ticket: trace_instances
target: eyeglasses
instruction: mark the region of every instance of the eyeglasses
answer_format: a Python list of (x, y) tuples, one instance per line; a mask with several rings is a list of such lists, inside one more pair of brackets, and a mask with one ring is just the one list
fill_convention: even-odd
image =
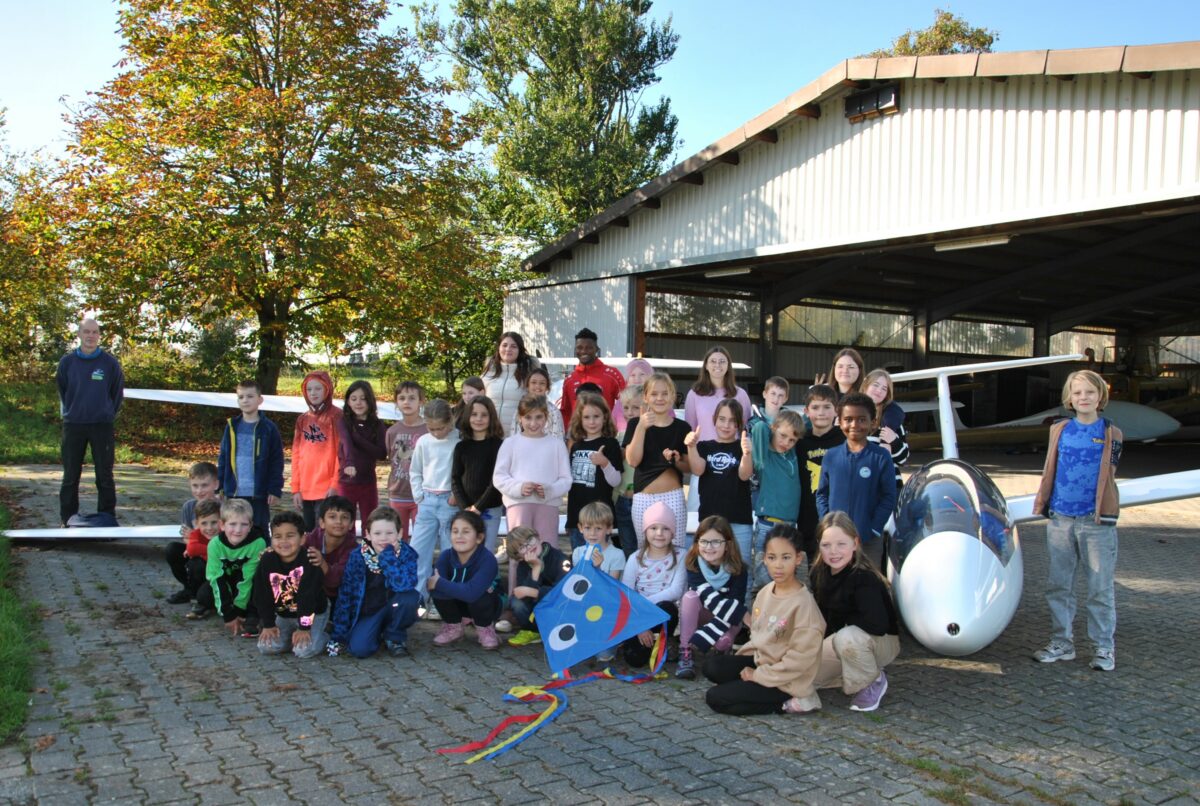
[(726, 541), (724, 540), (699, 540), (698, 545), (702, 548), (717, 548), (723, 546)]

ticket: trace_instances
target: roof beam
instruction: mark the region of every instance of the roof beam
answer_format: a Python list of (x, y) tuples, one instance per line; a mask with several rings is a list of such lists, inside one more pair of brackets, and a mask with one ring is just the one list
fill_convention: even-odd
[(716, 159), (716, 161), (725, 164), (736, 166), (740, 164), (740, 157), (738, 152), (734, 151), (730, 151), (720, 155)]
[(1158, 318), (1150, 325), (1145, 328), (1134, 329), (1133, 333), (1137, 336), (1151, 336), (1161, 334), (1181, 326), (1193, 324), (1200, 326), (1200, 311), (1189, 311), (1164, 318)]
[(753, 135), (751, 139), (760, 142), (775, 144), (778, 142), (778, 133), (776, 129), (772, 128), (767, 128)]
[(779, 311), (845, 279), (839, 273), (856, 267), (867, 258), (863, 255), (851, 255), (833, 259), (798, 271), (775, 285), (775, 300)]
[(691, 185), (700, 186), (704, 184), (704, 177), (702, 172), (697, 171), (693, 173), (685, 175), (679, 179), (680, 182)]
[(1200, 215), (1193, 214), (1174, 219), (1077, 251), (1014, 271), (931, 300), (928, 306), (929, 324), (946, 319), (976, 304), (999, 294), (1015, 289), (1052, 271), (1059, 271), (1115, 254), (1138, 245), (1184, 231), (1193, 231), (1200, 223)]
[[(1069, 329), (1079, 324), (1086, 323), (1093, 318), (1102, 314), (1125, 307), (1138, 301), (1169, 293), (1181, 288), (1200, 285), (1200, 271), (1188, 274), (1184, 274), (1156, 284), (1135, 289), (1123, 294), (1116, 295), (1061, 311), (1049, 318), (1049, 332), (1054, 333)], [(1130, 276), (1137, 276), (1132, 271)]]

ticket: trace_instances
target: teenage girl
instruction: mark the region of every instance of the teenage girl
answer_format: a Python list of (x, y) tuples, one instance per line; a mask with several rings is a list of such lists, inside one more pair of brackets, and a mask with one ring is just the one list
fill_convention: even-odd
[[(509, 331), (501, 334), (496, 349), (485, 365), (482, 375), (485, 386), (485, 394), (493, 400), (501, 417), (501, 423), (507, 427), (510, 422), (515, 424), (517, 408), (520, 400), (527, 392), (527, 382), (530, 371), (541, 364), (526, 351), (522, 335)], [(506, 432), (506, 437), (512, 434), (511, 430)]]
[(903, 486), (903, 478), (899, 468), (908, 461), (909, 453), (906, 430), (904, 426), (904, 409), (893, 400), (894, 391), (891, 376), (885, 369), (875, 369), (868, 373), (864, 379), (863, 390), (876, 404), (876, 414), (869, 440), (889, 450), (896, 469), (896, 480), (898, 488)]
[[(529, 526), (535, 529), (545, 544), (557, 549), (559, 529), (558, 509), (572, 482), (565, 444), (561, 440), (546, 436), (545, 422), (551, 411), (545, 396), (528, 394), (519, 403), (520, 431), (505, 439), (498, 452), (493, 477), (493, 484), (501, 493), (509, 530), (519, 526)], [(508, 590), (510, 601), (516, 576), (516, 563), (509, 562)]]
[(503, 511), (501, 495), (492, 482), (497, 456), (503, 440), (503, 431), (494, 405), (488, 396), (478, 395), (466, 406), (465, 415), (459, 422), (460, 440), (455, 447), (451, 471), (451, 487), (456, 501), (464, 510), (478, 514), (482, 519), (486, 536), (485, 544), (488, 551), (494, 553), (497, 545), (500, 522)]
[(822, 519), (817, 530), (819, 550), (810, 575), (813, 593), (826, 625), (818, 687), (840, 687), (852, 698), (850, 708), (857, 711), (873, 711), (878, 707), (889, 684), (883, 668), (899, 655), (898, 622), (888, 583), (865, 556), (853, 521), (844, 512), (830, 512)]
[(699, 516), (702, 520), (711, 516), (720, 516), (728, 522), (737, 541), (742, 558), (749, 562), (751, 556), (754, 518), (751, 497), (750, 479), (753, 474), (753, 451), (749, 437), (742, 433), (745, 427), (744, 410), (736, 399), (726, 398), (718, 404), (713, 415), (716, 439), (704, 440), (699, 429), (690, 432), (685, 440), (690, 468), (693, 475), (693, 486), (699, 490)]
[(865, 371), (865, 364), (860, 354), (854, 348), (846, 347), (835, 354), (828, 376), (817, 375), (816, 384), (827, 383), (834, 388), (838, 396), (838, 401), (847, 394), (858, 391)]
[(568, 454), (573, 483), (568, 494), (566, 527), (573, 549), (585, 544), (578, 526), (579, 513), (586, 504), (599, 501), (611, 506), (614, 488), (619, 486), (624, 466), (621, 448), (615, 437), (616, 429), (607, 405), (600, 395), (586, 392), (578, 395), (568, 431), (569, 439)]
[[(744, 413), (751, 412), (751, 403), (747, 391), (736, 385), (731, 356), (726, 349), (720, 346), (713, 346), (705, 354), (697, 380), (689, 391), (685, 399), (684, 418), (693, 430), (699, 431), (699, 440), (712, 440), (717, 438), (714, 426), (715, 411), (720, 402), (729, 399), (736, 399), (740, 404)], [(688, 510), (699, 509), (699, 495), (697, 485), (691, 483), (689, 487)]]
[[(656, 502), (644, 512), (645, 530), (640, 550), (629, 558), (622, 575), (623, 584), (637, 592), (669, 614), (668, 637), (674, 634), (679, 618), (678, 605), (686, 586), (686, 571), (681, 552), (674, 545), (675, 516), (671, 509), (663, 502)], [(636, 668), (647, 664), (658, 632), (657, 628), (642, 632), (626, 641), (623, 648), (626, 663), (631, 667)]]
[[(527, 382), (529, 395), (538, 396), (548, 396), (550, 388), (550, 377), (548, 371), (544, 368), (539, 366), (531, 370)], [(565, 441), (565, 433), (562, 414), (556, 407), (551, 406), (549, 414), (543, 427), (545, 434), (561, 441)], [(521, 416), (518, 410), (510, 424), (509, 435), (521, 432)]]
[(746, 611), (744, 604), (747, 587), (747, 573), (730, 525), (722, 516), (710, 516), (701, 521), (697, 529), (695, 540), (685, 559), (688, 589), (680, 603), (680, 657), (675, 676), (684, 679), (695, 679), (693, 650), (728, 652), (743, 624)]
[(756, 596), (751, 617), (751, 639), (734, 655), (709, 654), (703, 665), (704, 675), (716, 685), (706, 692), (706, 702), (715, 712), (737, 715), (749, 715), (779, 713), (801, 714), (817, 710), (821, 705), (815, 686), (821, 664), (825, 623), (813, 597), (795, 575), (804, 560), (796, 529), (779, 524), (768, 534), (765, 549), (765, 561), (771, 580)]
[(689, 467), (685, 439), (691, 430), (686, 422), (675, 417), (673, 408), (676, 392), (673, 381), (667, 373), (656, 372), (643, 384), (643, 405), (640, 417), (630, 420), (624, 437), (625, 459), (635, 468), (634, 481), (633, 517), (640, 544), (645, 532), (644, 515), (653, 503), (664, 502), (677, 515), (673, 532), (676, 546), (682, 550), (686, 537), (687, 511), (682, 489), (682, 480)]
[(378, 418), (376, 398), (371, 384), (363, 379), (352, 383), (346, 392), (345, 405), (348, 413), (337, 420), (338, 438), (338, 475), (337, 492), (354, 503), (358, 511), (358, 517), (363, 523), (378, 506), (378, 484), (376, 474), (376, 463), (387, 458), (386, 437), (387, 429)]

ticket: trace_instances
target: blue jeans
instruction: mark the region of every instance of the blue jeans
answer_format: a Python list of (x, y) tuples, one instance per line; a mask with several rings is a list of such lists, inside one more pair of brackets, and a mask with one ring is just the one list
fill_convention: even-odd
[(1113, 649), (1116, 624), (1114, 577), (1117, 554), (1117, 533), (1115, 525), (1096, 524), (1092, 514), (1074, 517), (1051, 513), (1047, 531), (1047, 549), (1049, 557), (1049, 568), (1046, 595), (1051, 617), (1052, 639), (1073, 643), (1073, 623), (1076, 605), (1073, 589), (1077, 566), (1082, 561), (1087, 582), (1087, 621), (1088, 635), (1098, 649)]
[(298, 628), (298, 619), (292, 618), (277, 617), (276, 624), (280, 635), (274, 640), (265, 640), (260, 637), (258, 641), (258, 650), (263, 654), (282, 654), (290, 652), (299, 658), (310, 658), (324, 653), (328, 639), (327, 626), (329, 618), (329, 610), (314, 617), (310, 630), (310, 643), (304, 649), (292, 648), (292, 637)]
[(407, 629), (417, 620), (417, 607), (420, 598), (415, 590), (408, 590), (392, 594), (387, 605), (368, 616), (360, 616), (351, 628), (347, 643), (347, 651), (356, 658), (365, 658), (376, 654), (383, 640), (406, 643), (407, 639)]
[(633, 498), (618, 494), (615, 501), (615, 523), (618, 533), (620, 547), (627, 557), (631, 556), (637, 549), (637, 537), (633, 517)]
[(484, 522), (485, 528), (485, 546), (489, 552), (494, 554), (497, 548), (500, 523), (504, 510), (502, 506), (495, 507), (483, 510), (480, 515)]
[(429, 599), (426, 584), (431, 575), (432, 567), (441, 550), (449, 547), (449, 537), (451, 520), (458, 510), (448, 503), (451, 493), (439, 493), (426, 491), (419, 505), (410, 545), (418, 554), (418, 575), (416, 589), (423, 599)]

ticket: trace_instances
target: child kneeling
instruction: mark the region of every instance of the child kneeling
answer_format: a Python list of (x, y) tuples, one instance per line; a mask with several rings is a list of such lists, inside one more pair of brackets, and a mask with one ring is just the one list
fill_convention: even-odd
[(459, 640), (464, 636), (463, 618), (469, 619), (475, 626), (479, 643), (484, 649), (493, 650), (499, 648), (499, 640), (493, 625), (500, 611), (500, 599), (495, 590), (498, 566), (495, 556), (484, 545), (487, 537), (485, 523), (479, 514), (464, 509), (453, 516), (450, 526), (450, 548), (441, 553), (426, 586), (444, 623), (433, 640), (435, 645), (444, 646)]
[(818, 688), (839, 687), (852, 698), (850, 709), (858, 711), (873, 711), (878, 707), (889, 685), (883, 668), (899, 655), (898, 621), (888, 584), (864, 553), (861, 540), (851, 518), (845, 512), (831, 512), (822, 519), (817, 529), (818, 555), (814, 561), (810, 578), (814, 596), (826, 624)]
[(262, 654), (282, 654), (290, 649), (299, 658), (312, 658), (325, 650), (328, 616), (322, 569), (311, 562), (304, 548), (304, 518), (299, 512), (286, 511), (276, 514), (271, 521), (271, 551), (262, 555), (254, 578), (254, 595), (262, 626), (257, 645)]
[(357, 658), (369, 657), (377, 652), (382, 642), (393, 657), (407, 656), (407, 630), (416, 620), (420, 596), (416, 590), (417, 574), (417, 552), (400, 539), (401, 518), (391, 507), (381, 506), (370, 514), (364, 527), (366, 536), (347, 561), (334, 610), (328, 654), (336, 657), (344, 648)]
[(716, 712), (737, 715), (812, 712), (822, 707), (815, 686), (821, 664), (821, 654), (825, 623), (812, 596), (795, 574), (805, 560), (796, 529), (786, 525), (777, 525), (767, 534), (764, 546), (764, 563), (771, 580), (757, 595), (753, 607), (750, 641), (734, 655), (711, 655), (704, 661), (703, 672), (715, 685), (706, 692), (706, 702)]

